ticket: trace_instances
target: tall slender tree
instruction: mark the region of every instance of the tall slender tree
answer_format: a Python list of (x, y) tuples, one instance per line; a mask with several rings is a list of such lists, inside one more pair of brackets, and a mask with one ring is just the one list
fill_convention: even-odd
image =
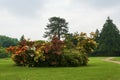
[(100, 33), (98, 29), (96, 29), (95, 36), (95, 41), (98, 42), (99, 41)]
[(99, 37), (99, 51), (101, 51), (105, 53), (107, 55), (118, 55), (114, 53), (119, 52), (120, 52), (120, 33), (117, 27), (116, 26), (108, 16), (108, 20), (107, 18), (106, 22), (103, 27)]
[(49, 20), (49, 25), (48, 23), (45, 29), (46, 30), (47, 30), (44, 35), (45, 39), (47, 37), (55, 36), (54, 35), (58, 36), (59, 40), (61, 37), (61, 36), (67, 33), (68, 33), (68, 22), (65, 22), (67, 21), (63, 18), (57, 17), (51, 17)]

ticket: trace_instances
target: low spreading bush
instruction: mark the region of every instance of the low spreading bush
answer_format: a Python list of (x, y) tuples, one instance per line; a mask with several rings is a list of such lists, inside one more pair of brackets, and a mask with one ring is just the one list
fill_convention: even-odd
[(80, 53), (82, 54), (63, 54), (63, 57), (61, 59), (61, 65), (64, 66), (73, 66), (71, 67), (78, 66), (87, 65), (88, 61), (88, 59), (87, 55)]
[[(59, 40), (59, 38), (55, 36), (54, 36), (51, 41), (52, 42), (43, 42), (41, 43), (33, 41), (25, 40), (26, 39), (21, 40), (18, 46), (12, 46), (8, 48), (7, 49), (8, 52), (12, 53), (12, 57), (13, 61), (17, 64), (15, 65), (24, 66), (35, 67), (56, 66), (78, 66), (87, 65), (88, 61), (88, 58), (87, 53), (93, 51), (95, 44), (94, 40), (91, 39), (93, 38), (88, 38), (87, 36), (87, 38), (84, 36), (78, 36), (78, 38), (76, 38), (78, 41), (75, 46), (71, 45), (68, 46), (73, 46), (72, 49), (76, 51), (74, 52), (69, 52), (69, 50), (66, 54), (66, 51), (63, 49), (67, 49), (65, 44), (64, 41)], [(83, 43), (80, 46), (80, 44), (82, 41)]]

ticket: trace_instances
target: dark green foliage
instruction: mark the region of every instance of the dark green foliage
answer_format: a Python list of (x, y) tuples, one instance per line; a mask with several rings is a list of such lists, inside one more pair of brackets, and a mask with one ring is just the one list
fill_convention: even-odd
[(14, 46), (18, 44), (18, 40), (16, 38), (12, 38), (5, 36), (0, 35), (0, 46), (5, 47)]
[(37, 44), (42, 44), (46, 42), (43, 40), (38, 40), (34, 42)]
[(95, 33), (95, 41), (98, 43), (100, 35), (100, 33), (98, 29), (97, 29)]
[(76, 46), (77, 46), (78, 41), (75, 37), (74, 39), (74, 34), (75, 34), (77, 33), (71, 34), (73, 33), (69, 33), (65, 35), (65, 39), (64, 42), (66, 46), (67, 49), (71, 50)]
[(25, 39), (24, 35), (23, 34), (20, 39), (20, 41), (26, 40)]
[(80, 66), (87, 65), (88, 61), (88, 59), (87, 55), (82, 53), (81, 54), (77, 54), (75, 53), (71, 54), (67, 53), (69, 54), (62, 54), (62, 56), (59, 64), (61, 65), (59, 66), (73, 66), (71, 67)]
[(8, 55), (5, 48), (0, 47), (0, 58), (4, 58), (9, 56)]
[(44, 37), (46, 38), (47, 37), (51, 38), (52, 36), (57, 35), (59, 39), (60, 39), (62, 35), (66, 34), (68, 31), (68, 27), (67, 26), (68, 24), (65, 19), (58, 17), (51, 17), (49, 20), (49, 25), (48, 23), (45, 29), (46, 30), (47, 30), (45, 33)]
[(44, 66), (49, 67), (47, 66), (56, 67), (58, 66), (59, 67), (71, 67), (69, 66), (74, 67), (87, 65), (88, 61), (88, 59), (87, 55), (83, 54), (79, 55), (81, 54), (63, 54), (59, 56), (57, 55), (52, 54), (54, 55), (50, 54), (48, 56), (49, 58), (44, 61), (39, 60), (39, 62), (34, 64), (36, 68), (37, 67), (41, 67), (39, 66), (46, 67)]
[[(97, 52), (95, 52), (99, 55), (101, 54), (101, 55), (111, 56), (120, 55), (118, 54), (120, 51), (120, 33), (117, 27), (116, 26), (108, 16), (108, 19), (107, 19), (105, 24), (104, 25), (99, 37), (96, 38), (97, 42), (99, 43), (97, 51)], [(97, 53), (98, 52), (101, 52), (100, 53), (100, 54)], [(103, 53), (105, 54), (103, 54), (101, 53)]]

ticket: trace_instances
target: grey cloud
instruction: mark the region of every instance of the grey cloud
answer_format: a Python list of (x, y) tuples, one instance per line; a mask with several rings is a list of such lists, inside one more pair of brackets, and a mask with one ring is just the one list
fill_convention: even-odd
[(0, 6), (6, 8), (7, 9), (16, 15), (23, 16), (33, 16), (35, 12), (37, 9), (41, 9), (45, 1), (46, 0), (0, 0)]
[(120, 4), (120, 0), (90, 0), (92, 4), (98, 7), (111, 7), (116, 6)]
[(78, 3), (82, 3), (81, 2), (85, 4), (87, 4), (94, 7), (99, 8), (110, 8), (115, 6), (119, 6), (120, 4), (120, 0), (75, 0), (77, 4)]

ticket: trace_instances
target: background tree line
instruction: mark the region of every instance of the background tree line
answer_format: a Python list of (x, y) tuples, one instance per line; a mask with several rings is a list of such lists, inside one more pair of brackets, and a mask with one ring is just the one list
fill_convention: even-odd
[(5, 47), (14, 46), (18, 44), (18, 39), (5, 36), (1, 35), (0, 36), (0, 45), (1, 47)]
[(114, 24), (112, 20), (108, 17), (108, 18), (103, 26), (102, 30), (100, 32), (97, 28), (96, 33), (96, 40), (98, 44), (98, 48), (96, 50), (92, 55), (95, 56), (120, 56), (120, 32), (116, 25)]
[(6, 48), (10, 46), (14, 46), (18, 44), (18, 39), (17, 38), (13, 38), (2, 35), (0, 35), (0, 58), (8, 57), (8, 54), (6, 52)]

